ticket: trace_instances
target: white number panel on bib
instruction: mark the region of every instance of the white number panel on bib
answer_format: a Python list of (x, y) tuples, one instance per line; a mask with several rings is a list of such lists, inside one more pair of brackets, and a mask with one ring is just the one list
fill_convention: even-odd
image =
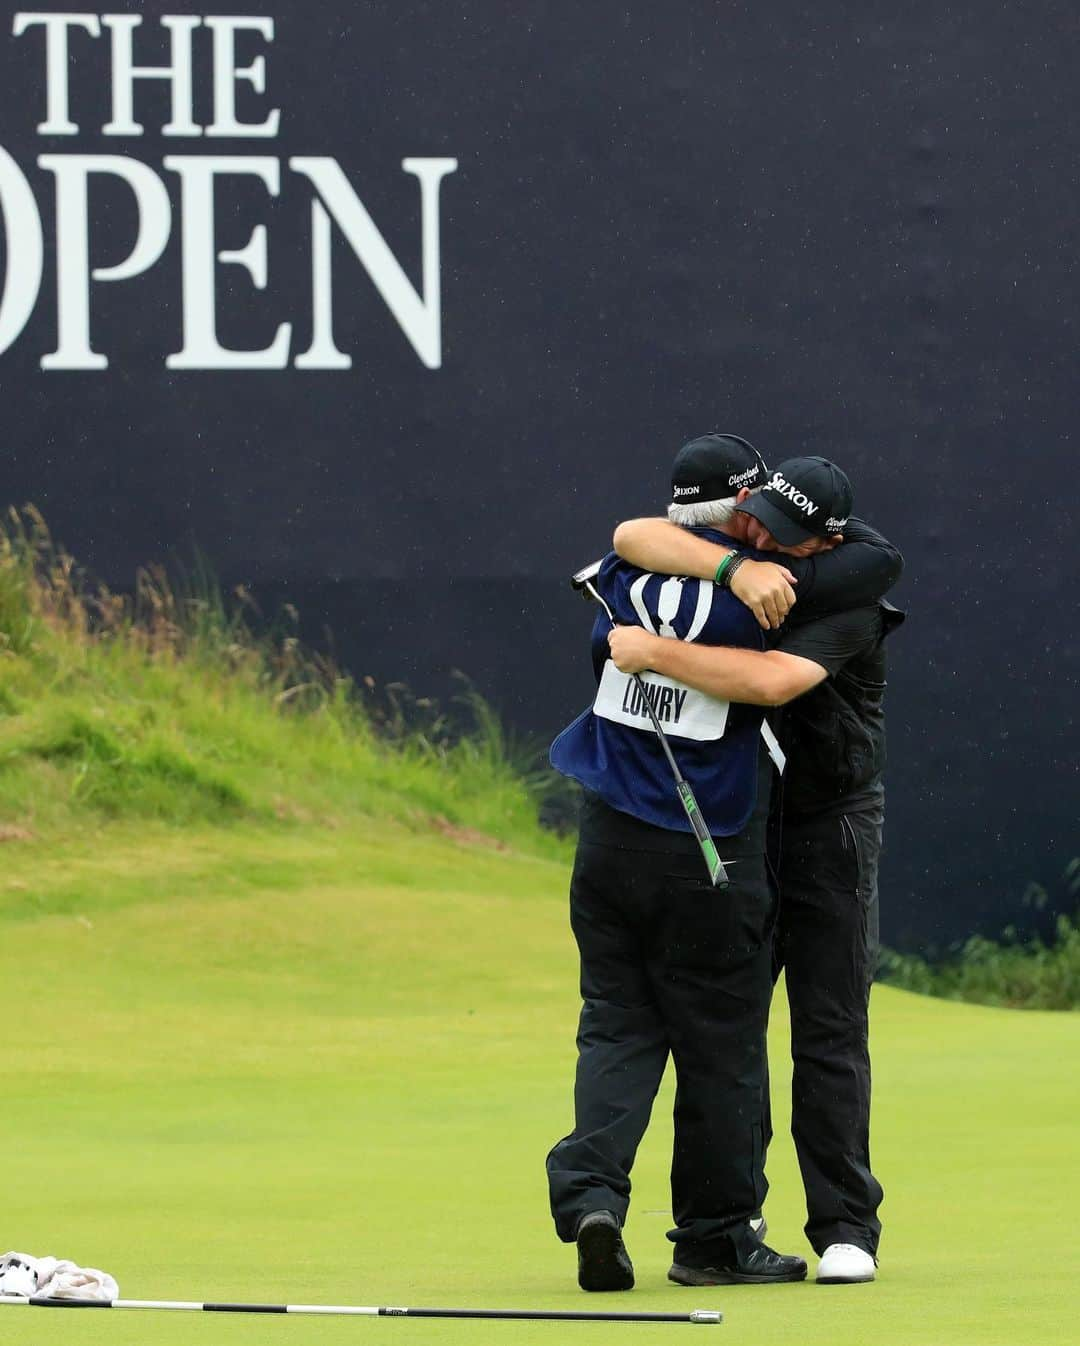
[[(711, 741), (721, 738), (725, 731), (730, 704), (697, 691), (678, 681), (653, 672), (641, 674), (640, 680), (666, 735), (700, 741)], [(621, 672), (610, 659), (605, 663), (593, 710), (596, 715), (607, 720), (655, 733), (640, 687), (632, 675)]]

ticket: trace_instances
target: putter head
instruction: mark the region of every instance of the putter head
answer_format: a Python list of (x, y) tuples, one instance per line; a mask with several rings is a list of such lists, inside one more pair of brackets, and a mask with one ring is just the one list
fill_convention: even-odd
[(571, 585), (574, 590), (581, 593), (587, 600), (590, 596), (586, 586), (596, 580), (602, 564), (600, 559), (574, 573), (571, 577)]

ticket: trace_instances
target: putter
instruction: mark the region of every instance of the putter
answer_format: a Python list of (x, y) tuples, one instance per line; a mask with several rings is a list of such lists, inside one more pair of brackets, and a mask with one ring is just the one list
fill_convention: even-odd
[(531, 1310), (448, 1308), (426, 1308), (326, 1305), (290, 1305), (141, 1300), (102, 1300), (29, 1296), (0, 1296), (0, 1306), (70, 1309), (98, 1309), (188, 1311), (253, 1314), (302, 1314), (332, 1316), (368, 1316), (428, 1318), (587, 1321), (717, 1324), (723, 1321), (721, 1312), (714, 1310), (698, 1310), (687, 1313), (555, 1311)]
[[(713, 886), (721, 888), (729, 886), (730, 880), (689, 783), (683, 777), (640, 675), (636, 673), (631, 675), (646, 708), (673, 775), (678, 795), (701, 851)], [(593, 585), (602, 563), (597, 561), (577, 572), (571, 578), (572, 588), (601, 605), (614, 629), (617, 624), (611, 608)]]

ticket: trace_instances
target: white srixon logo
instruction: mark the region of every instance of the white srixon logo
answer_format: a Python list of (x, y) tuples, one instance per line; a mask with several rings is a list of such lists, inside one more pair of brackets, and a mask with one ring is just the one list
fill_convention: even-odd
[(681, 496), (700, 494), (701, 487), (698, 485), (684, 487), (676, 486), (673, 493), (676, 497)]
[[(174, 232), (174, 197), (180, 256), (181, 349), (168, 354), (164, 365), (175, 370), (283, 369), (346, 370), (353, 360), (335, 344), (332, 233), (336, 226), (424, 367), (441, 367), (440, 181), (458, 167), (456, 158), (403, 158), (400, 167), (419, 182), (421, 285), (416, 289), (335, 158), (309, 154), (287, 157), (230, 153), (172, 153), (162, 157), (161, 172), (129, 154), (49, 153), (39, 155), (35, 163), (55, 179), (56, 349), (41, 356), (44, 371), (105, 370), (110, 360), (92, 341), (91, 302), (96, 284), (128, 281), (157, 264)], [(168, 83), (170, 115), (161, 136), (202, 145), (217, 139), (275, 139), (283, 116), (278, 107), (242, 121), (237, 96), (241, 84), (247, 99), (265, 94), (267, 57), (250, 51), (274, 40), (274, 19), (262, 15), (161, 16), (169, 41), (169, 62), (155, 66), (136, 62), (135, 48), (147, 42), (137, 13), (16, 12), (11, 34), (43, 59), (43, 120), (36, 126), (40, 136), (78, 137), (81, 109), (69, 95), (69, 67), (89, 59), (88, 45), (108, 42), (111, 119), (99, 128), (103, 137), (136, 138), (144, 134), (135, 105), (150, 81)], [(301, 188), (310, 202), (310, 291), (303, 301), (311, 316), (310, 345), (294, 354), (292, 321), (280, 321), (255, 350), (227, 347), (219, 337), (218, 273), (223, 266), (240, 267), (258, 292), (268, 285), (268, 227), (255, 213), (244, 245), (224, 249), (216, 237), (215, 197), (230, 190), (229, 178), (256, 179), (270, 201), (283, 191), (283, 166), (289, 170), (284, 192)], [(24, 168), (0, 145), (0, 218), (4, 230), (6, 267), (0, 299), (0, 357), (20, 337), (38, 302), (46, 254), (41, 212)], [(104, 266), (91, 259), (91, 205), (107, 179), (107, 195), (119, 184), (135, 203), (136, 238), (126, 257)], [(203, 125), (194, 120), (197, 75), (207, 69), (212, 118)], [(357, 287), (350, 277), (346, 293), (352, 298)]]
[(819, 506), (815, 504), (800, 490), (795, 486), (787, 482), (783, 476), (777, 471), (765, 488), (774, 491), (792, 501), (802, 512), (811, 518), (817, 511)]

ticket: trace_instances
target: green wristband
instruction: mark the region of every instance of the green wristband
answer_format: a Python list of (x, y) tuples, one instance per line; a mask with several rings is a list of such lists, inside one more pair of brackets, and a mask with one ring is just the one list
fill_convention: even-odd
[(738, 553), (732, 552), (724, 557), (718, 566), (714, 578), (714, 584), (718, 586), (722, 586), (725, 573)]

